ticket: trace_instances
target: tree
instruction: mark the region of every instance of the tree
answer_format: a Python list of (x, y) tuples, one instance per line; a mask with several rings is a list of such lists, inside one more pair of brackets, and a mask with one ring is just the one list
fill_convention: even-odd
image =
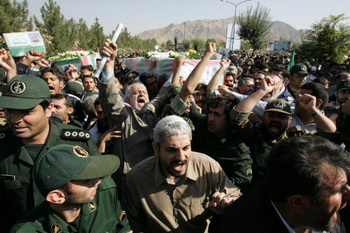
[[(123, 48), (127, 47), (131, 47), (131, 38), (132, 38), (127, 28), (124, 28), (119, 36), (117, 40), (118, 46), (119, 47)], [(112, 36), (111, 34), (110, 39)]]
[(95, 21), (93, 25), (91, 26), (90, 31), (90, 42), (88, 43), (90, 48), (94, 50), (95, 50), (101, 47), (105, 41), (106, 37), (104, 34), (103, 29), (103, 28), (100, 24), (98, 18), (95, 18)]
[(344, 62), (344, 55), (347, 55), (350, 48), (350, 26), (341, 22), (347, 19), (343, 14), (335, 16), (331, 15), (327, 18), (322, 19), (319, 23), (314, 24), (311, 29), (305, 32), (305, 39), (299, 48), (299, 54), (304, 57), (317, 59), (320, 61), (333, 60), (331, 61)]
[(43, 22), (42, 23), (34, 16), (35, 25), (42, 34), (44, 38), (48, 54), (51, 55), (73, 49), (75, 47), (76, 37), (76, 28), (73, 19), (67, 21), (61, 13), (60, 8), (57, 3), (52, 0), (48, 0), (40, 9), (41, 15)]
[(241, 39), (245, 39), (254, 51), (263, 48), (267, 43), (269, 39), (270, 29), (272, 24), (269, 10), (262, 6), (258, 3), (256, 8), (249, 7), (245, 13), (241, 13), (238, 19), (238, 23), (240, 26), (238, 33)]
[(21, 31), (32, 30), (33, 27), (32, 22), (30, 18), (28, 18), (29, 13), (28, 12), (28, 5), (27, 0), (25, 0), (21, 3), (18, 2), (14, 0), (15, 1), (5, 0), (1, 0), (0, 3), (0, 34), (11, 32), (17, 32)]
[(85, 49), (83, 50), (89, 49), (90, 33), (90, 31), (87, 25), (86, 24), (85, 20), (84, 20), (81, 18), (80, 17), (77, 27), (77, 41), (78, 39), (77, 47), (81, 48)]
[(190, 41), (188, 40), (183, 40), (182, 43), (184, 47), (185, 50), (189, 50), (191, 47)]
[(168, 47), (173, 45), (173, 42), (171, 40), (167, 40), (166, 45)]
[(208, 39), (207, 38), (206, 43), (216, 43), (217, 45), (216, 39), (210, 38), (212, 39)]
[(205, 41), (202, 39), (196, 38), (198, 39), (195, 39), (191, 40), (192, 48), (198, 52), (204, 50), (205, 48)]

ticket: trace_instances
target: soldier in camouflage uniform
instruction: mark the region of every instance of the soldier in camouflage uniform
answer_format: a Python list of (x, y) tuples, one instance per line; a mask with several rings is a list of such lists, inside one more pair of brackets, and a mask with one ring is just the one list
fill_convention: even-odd
[(271, 79), (268, 77), (261, 82), (260, 89), (239, 103), (236, 108), (231, 111), (230, 116), (232, 125), (236, 127), (240, 136), (247, 144), (250, 148), (253, 161), (253, 179), (252, 184), (261, 183), (264, 179), (264, 174), (266, 165), (265, 161), (271, 150), (274, 144), (287, 137), (286, 131), (290, 124), (292, 119), (291, 114), (291, 106), (287, 101), (280, 99), (273, 100), (267, 104), (264, 113), (262, 122), (252, 123), (247, 121), (250, 113), (259, 100), (273, 89), (274, 85)]
[(32, 170), (35, 163), (40, 156), (50, 148), (63, 143), (68, 144), (78, 145), (89, 151), (92, 154), (98, 154), (96, 146), (92, 140), (89, 133), (81, 129), (76, 127), (55, 122), (49, 120), (52, 110), (49, 88), (47, 84), (40, 78), (36, 76), (26, 75), (17, 75), (11, 79), (4, 90), (3, 94), (0, 98), (0, 107), (4, 108), (5, 112), (5, 116), (9, 127), (0, 131), (0, 196), (1, 200), (0, 209), (1, 209), (0, 216), (1, 221), (0, 228), (0, 232), (7, 232), (12, 224), (25, 213), (42, 202), (44, 198), (40, 193), (35, 184)]
[(46, 197), (46, 201), (41, 204), (18, 221), (12, 228), (10, 232), (24, 233), (31, 232), (36, 232), (40, 233), (49, 232), (53, 233), (64, 232), (99, 232), (122, 233), (131, 231), (124, 211), (122, 210), (114, 181), (109, 176), (116, 171), (120, 163), (118, 157), (114, 155), (92, 156), (85, 150), (81, 147), (66, 144), (62, 144), (51, 148), (42, 156), (38, 159), (34, 168), (35, 183), (42, 194)]

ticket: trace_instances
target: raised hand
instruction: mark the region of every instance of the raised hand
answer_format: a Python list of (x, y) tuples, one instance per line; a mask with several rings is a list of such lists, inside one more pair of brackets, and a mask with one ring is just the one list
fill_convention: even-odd
[(11, 78), (17, 75), (16, 64), (12, 56), (9, 51), (6, 50), (2, 48), (1, 50), (0, 48), (0, 66), (4, 68), (6, 70), (7, 74), (7, 82), (11, 80)]

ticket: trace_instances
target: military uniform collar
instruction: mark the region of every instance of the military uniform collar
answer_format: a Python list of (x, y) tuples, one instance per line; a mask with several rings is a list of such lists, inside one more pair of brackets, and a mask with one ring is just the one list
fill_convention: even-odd
[(50, 233), (70, 232), (75, 232), (73, 231), (68, 231), (67, 228), (70, 227), (68, 223), (66, 222), (57, 214), (51, 209), (48, 202), (45, 202), (45, 210), (47, 218), (47, 222), (46, 226), (48, 227)]
[(59, 132), (60, 134), (60, 131), (57, 125), (55, 122), (50, 120), (49, 122), (50, 128), (49, 134), (47, 139), (46, 146), (47, 149), (52, 147), (58, 144), (58, 140), (60, 137)]
[[(159, 156), (157, 156), (156, 163), (156, 165), (154, 171), (155, 182), (156, 188), (160, 187), (165, 181), (166, 183), (166, 179), (162, 172), (160, 163)], [(187, 166), (187, 170), (185, 175), (185, 179), (184, 180), (181, 176), (180, 179), (181, 181), (185, 181), (186, 179), (186, 178), (194, 181), (198, 179), (198, 174), (195, 173), (194, 170), (192, 156), (193, 152), (192, 152), (189, 160)]]
[(29, 154), (24, 146), (23, 145), (20, 149), (18, 156), (19, 160), (20, 160), (28, 164), (33, 166), (34, 165), (34, 161), (33, 160)]
[(281, 136), (276, 139), (272, 140), (272, 143), (278, 143), (280, 140), (288, 138), (287, 137), (287, 135), (285, 131)]
[[(48, 218), (47, 221), (47, 225), (49, 229), (50, 233), (72, 232), (79, 232), (79, 229), (76, 229), (73, 225), (66, 222), (57, 214), (51, 209), (48, 202), (45, 202), (45, 211)], [(94, 200), (91, 203), (85, 204), (82, 205), (80, 214), (78, 218), (84, 218), (86, 217), (97, 210), (97, 206)]]
[[(40, 151), (38, 156), (39, 156), (49, 148), (54, 146), (58, 144), (52, 135), (53, 134), (51, 133), (56, 131), (51, 129), (53, 129), (53, 125), (50, 120), (49, 122), (49, 126), (50, 128), (48, 136), (46, 140), (45, 145), (43, 145), (43, 147)], [(18, 146), (20, 149), (19, 148), (18, 159), (19, 159), (29, 164), (30, 165), (34, 165), (34, 162), (26, 150), (23, 144), (19, 138), (18, 141)], [(15, 145), (14, 145), (15, 147), (17, 146)], [(57, 126), (56, 127), (57, 129)]]
[[(82, 205), (81, 212), (81, 216), (85, 217), (93, 212), (95, 212), (97, 209), (97, 205), (95, 201), (96, 197), (95, 195), (95, 199), (91, 202), (87, 204)], [(97, 194), (98, 196), (98, 193)]]

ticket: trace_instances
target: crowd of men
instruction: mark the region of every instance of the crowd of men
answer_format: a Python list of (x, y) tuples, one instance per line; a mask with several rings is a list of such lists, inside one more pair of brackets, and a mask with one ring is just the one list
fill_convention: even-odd
[(185, 57), (179, 56), (174, 59), (172, 76), (152, 73), (152, 68), (142, 73), (127, 69), (118, 56), (118, 45), (108, 39), (99, 52), (108, 59), (99, 78), (94, 76), (94, 67), (89, 65), (79, 68), (68, 64), (63, 71), (49, 64), (42, 52), (29, 50), (24, 58), (14, 59), (8, 51), (0, 48), (0, 65), (3, 70), (0, 104), (2, 118), (0, 132), (0, 221), (0, 232), (148, 232), (152, 233), (165, 232), (290, 232), (346, 232), (346, 227), (350, 228), (350, 211), (345, 207), (350, 197), (349, 177), (350, 173), (350, 82), (349, 65), (326, 61), (322, 65), (296, 57), (296, 63), (288, 70), (288, 58), (277, 55), (248, 55), (244, 53), (230, 53), (227, 59), (220, 60), (220, 66), (208, 83), (201, 83), (201, 78), (206, 67), (217, 51), (215, 43), (207, 43), (204, 55), (188, 77), (181, 77), (181, 68), (186, 62)]

